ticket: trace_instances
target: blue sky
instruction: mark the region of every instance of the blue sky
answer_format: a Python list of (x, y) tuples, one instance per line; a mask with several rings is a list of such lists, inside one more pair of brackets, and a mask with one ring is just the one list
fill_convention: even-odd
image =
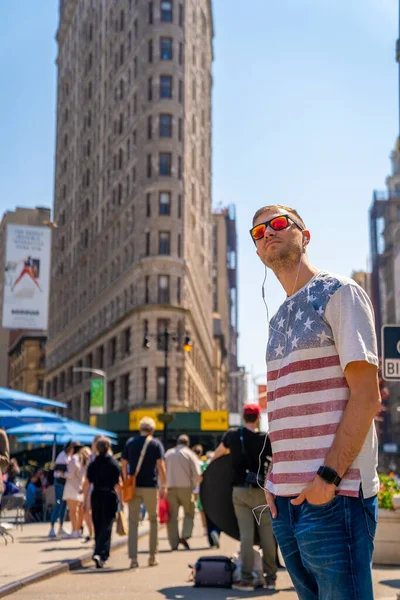
[[(214, 0), (215, 40), (213, 134), (213, 205), (236, 204), (239, 242), (239, 359), (255, 376), (265, 371), (264, 359), (267, 328), (266, 315), (261, 296), (263, 269), (248, 234), (253, 212), (262, 205), (272, 203), (288, 204), (297, 208), (311, 230), (310, 259), (318, 267), (348, 276), (353, 269), (365, 269), (368, 261), (368, 212), (374, 188), (383, 189), (390, 170), (389, 156), (398, 132), (398, 89), (395, 43), (398, 34), (397, 0), (253, 0)], [(52, 205), (53, 190), (56, 92), (56, 44), (54, 38), (57, 26), (58, 4), (55, 0), (0, 2), (1, 35), (0, 43), (0, 211), (20, 206)], [(285, 296), (270, 272), (265, 289), (271, 315)]]

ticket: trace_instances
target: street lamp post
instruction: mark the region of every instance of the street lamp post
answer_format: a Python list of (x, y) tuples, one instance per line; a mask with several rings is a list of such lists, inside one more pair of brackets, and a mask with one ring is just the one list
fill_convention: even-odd
[[(174, 415), (168, 413), (168, 357), (170, 346), (170, 340), (180, 342), (180, 334), (174, 332), (170, 332), (166, 326), (162, 334), (146, 334), (144, 337), (144, 341), (143, 345), (145, 349), (150, 347), (149, 338), (152, 337), (157, 339), (155, 340), (163, 340), (164, 360), (164, 379), (163, 402), (163, 413), (157, 417), (164, 424), (163, 439), (164, 448), (167, 449), (168, 437), (168, 424), (170, 424), (174, 418)], [(189, 335), (185, 335), (183, 347), (184, 351), (190, 352), (192, 348), (192, 344)]]
[(84, 372), (93, 373), (103, 377), (104, 381), (104, 392), (103, 396), (104, 400), (103, 407), (103, 414), (107, 413), (107, 375), (105, 371), (101, 369), (95, 369), (87, 367), (74, 367), (72, 372)]

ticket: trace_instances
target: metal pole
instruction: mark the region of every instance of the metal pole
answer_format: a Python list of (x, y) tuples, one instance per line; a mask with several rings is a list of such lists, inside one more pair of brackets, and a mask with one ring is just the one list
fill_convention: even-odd
[[(163, 411), (165, 415), (168, 411), (168, 363), (169, 341), (169, 333), (167, 328), (165, 328), (164, 333), (164, 388), (163, 407)], [(166, 422), (164, 424), (163, 438), (163, 442), (165, 450), (167, 450), (168, 438), (168, 426)]]
[(108, 382), (106, 373), (104, 372), (103, 376), (104, 380), (104, 405), (103, 409), (104, 413), (102, 414), (107, 414), (108, 406)]
[(52, 451), (52, 463), (54, 463), (56, 459), (56, 434), (54, 434), (53, 444)]

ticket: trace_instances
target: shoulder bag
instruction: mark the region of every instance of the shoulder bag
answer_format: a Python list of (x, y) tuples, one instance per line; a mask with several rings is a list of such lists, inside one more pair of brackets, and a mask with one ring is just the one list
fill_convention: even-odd
[(135, 498), (136, 486), (136, 480), (142, 466), (143, 461), (149, 444), (153, 438), (151, 435), (147, 436), (142, 449), (137, 465), (134, 475), (129, 475), (123, 483), (123, 487), (122, 491), (123, 501), (125, 503), (131, 502)]

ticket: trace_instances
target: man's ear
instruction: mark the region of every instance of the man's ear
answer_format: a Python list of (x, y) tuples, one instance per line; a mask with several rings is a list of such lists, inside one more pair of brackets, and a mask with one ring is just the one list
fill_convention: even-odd
[(257, 250), (256, 249), (256, 254), (260, 257), (259, 251)]

